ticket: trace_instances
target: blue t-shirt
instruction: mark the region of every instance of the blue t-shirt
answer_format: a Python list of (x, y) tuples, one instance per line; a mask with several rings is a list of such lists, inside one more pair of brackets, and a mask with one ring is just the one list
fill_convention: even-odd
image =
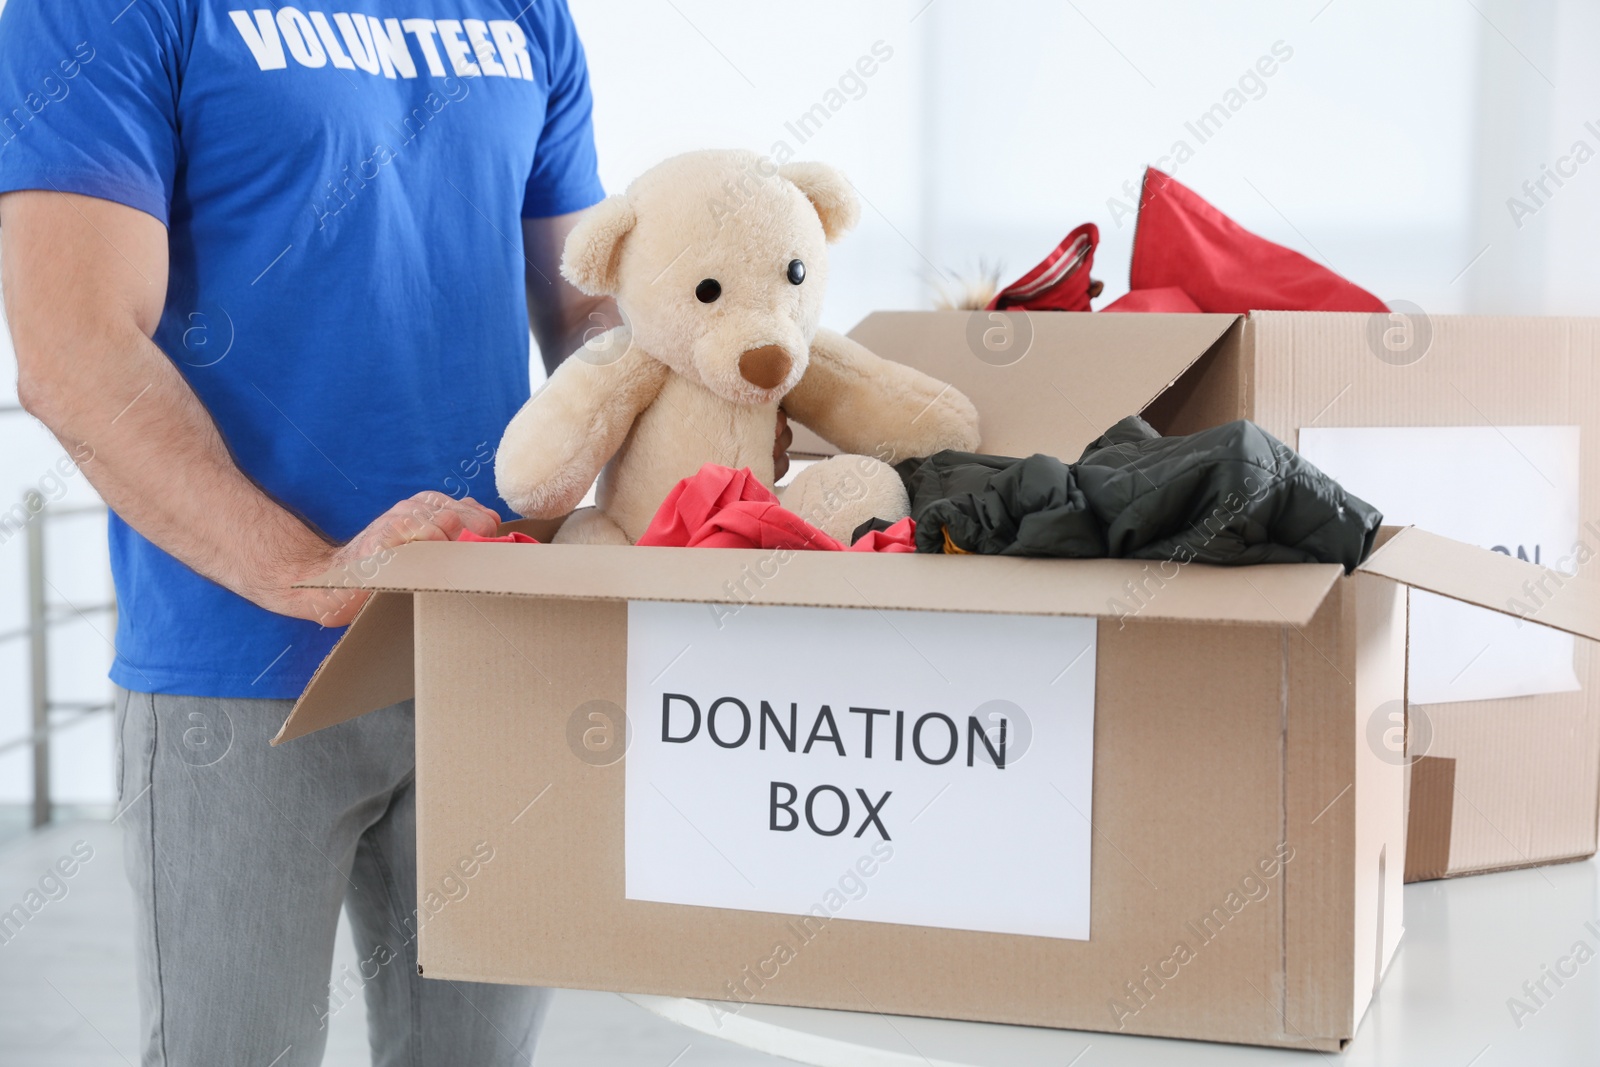
[[(53, 189), (117, 201), (153, 215), (169, 229), (170, 281), (156, 339), (210, 411), (242, 470), (278, 500), (336, 539), (348, 539), (395, 502), (425, 489), (470, 496), (510, 514), (494, 489), (491, 457), (505, 425), (530, 393), (522, 219), (577, 211), (600, 200), (585, 57), (563, 0), (340, 0), (337, 10), (197, 0), (10, 0), (0, 17), (0, 190)], [(109, 543), (120, 609), (113, 681), (137, 691), (274, 698), (297, 696), (340, 632), (265, 611), (188, 569), (113, 516)]]

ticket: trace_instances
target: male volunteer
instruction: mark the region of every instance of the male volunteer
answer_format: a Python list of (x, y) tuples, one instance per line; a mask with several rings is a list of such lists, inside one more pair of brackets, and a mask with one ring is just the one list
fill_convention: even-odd
[[(528, 1064), (537, 1030), (541, 991), (418, 978), (412, 716), (409, 702), (271, 750), (266, 741), (358, 605), (292, 587), (299, 580), (405, 540), (492, 532), (504, 508), (493, 489), (492, 454), (501, 430), (529, 393), (529, 325), (551, 367), (605, 308), (565, 285), (556, 268), (574, 214), (600, 200), (585, 57), (562, 0), (309, 0), (301, 7), (230, 0), (11, 0), (0, 17), (0, 228), (4, 291), (25, 406), (48, 425), (114, 511), (109, 536), (120, 611), (112, 678), (118, 686), (119, 806), (135, 898), (144, 1064), (284, 1066), (319, 1063), (330, 1018), (359, 994), (367, 999), (374, 1064)], [(487, 838), (429, 898), (455, 900), (517, 843), (511, 830)], [(340, 902), (348, 905), (360, 964), (328, 984)]]

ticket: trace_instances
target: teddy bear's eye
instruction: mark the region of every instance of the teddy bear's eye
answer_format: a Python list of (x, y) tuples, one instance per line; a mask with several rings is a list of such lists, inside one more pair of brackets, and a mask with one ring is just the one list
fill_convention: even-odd
[(805, 275), (805, 267), (802, 261), (798, 259), (794, 259), (789, 262), (787, 269), (787, 277), (791, 284), (798, 285), (804, 281)]
[(721, 294), (721, 285), (716, 279), (707, 278), (698, 283), (695, 290), (695, 295), (700, 302), (709, 304), (717, 300)]

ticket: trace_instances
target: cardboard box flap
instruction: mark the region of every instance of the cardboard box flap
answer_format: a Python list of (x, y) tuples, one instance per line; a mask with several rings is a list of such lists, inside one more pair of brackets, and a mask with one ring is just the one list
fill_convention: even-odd
[[(1299, 626), (1309, 621), (1342, 571), (1337, 565), (1301, 564), (1229, 568), (1142, 560), (1054, 560), (1011, 557), (665, 548), (619, 546), (419, 542), (401, 546), (366, 585), (397, 592), (452, 592), (591, 600), (644, 600), (706, 603), (710, 611), (734, 613), (745, 603), (1004, 614), (1066, 615)], [(304, 584), (339, 586), (350, 580), (341, 570)]]
[(1397, 582), (1593, 640), (1600, 640), (1600, 591), (1591, 579), (1568, 576), (1529, 562), (1446, 538), (1412, 526), (1394, 532), (1359, 569)]
[[(1018, 457), (1040, 452), (1073, 462), (1091, 442), (1122, 417), (1139, 413), (1207, 352), (1238, 319), (1232, 315), (1108, 315), (1054, 312), (879, 311), (867, 316), (849, 335), (882, 357), (915, 367), (960, 389), (980, 410), (981, 452)], [(797, 426), (794, 452), (828, 456), (838, 451), (811, 431)]]
[(271, 744), (275, 745), (413, 697), (414, 689), (413, 597), (405, 593), (375, 592), (319, 667)]

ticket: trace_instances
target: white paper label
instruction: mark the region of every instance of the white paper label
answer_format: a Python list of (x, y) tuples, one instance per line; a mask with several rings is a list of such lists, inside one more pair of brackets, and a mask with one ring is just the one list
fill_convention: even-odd
[(1087, 939), (1090, 931), (1090, 871), (1096, 623), (1094, 619), (747, 605), (733, 616), (703, 604), (635, 602), (629, 604), (627, 713), (631, 736), (625, 760), (625, 886), (628, 899), (1046, 937)]
[[(1354, 494), (1382, 510), (1387, 524), (1409, 525), (1570, 573), (1579, 532), (1579, 428), (1575, 426), (1525, 426), (1517, 427), (1307, 428), (1300, 430), (1300, 453)], [(1573, 636), (1421, 591), (1412, 593), (1408, 690), (1410, 702), (1422, 704), (1481, 700), (1577, 690), (1580, 686), (1573, 666)]]

